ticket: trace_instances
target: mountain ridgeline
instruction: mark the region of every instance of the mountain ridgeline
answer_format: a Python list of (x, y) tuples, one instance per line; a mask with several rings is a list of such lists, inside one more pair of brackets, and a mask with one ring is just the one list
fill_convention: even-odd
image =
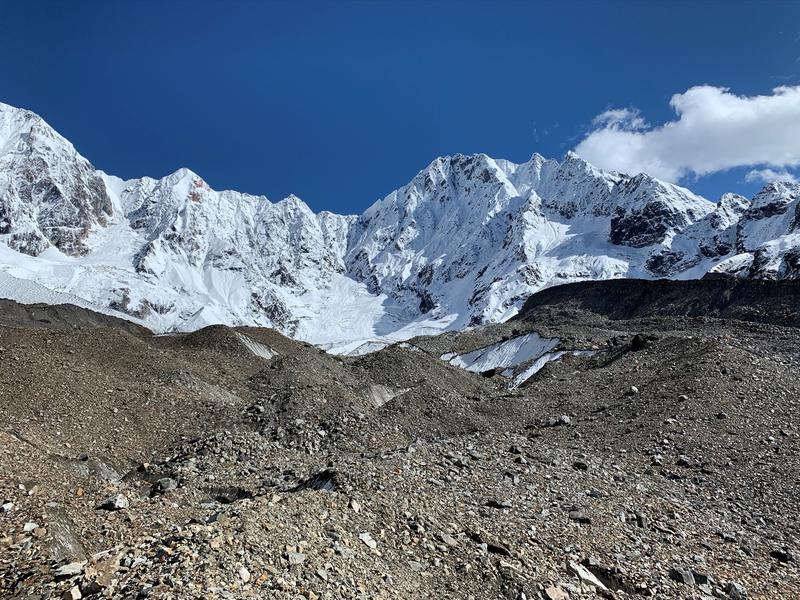
[(161, 179), (144, 178), (125, 181), (95, 169), (75, 148), (34, 113), (0, 103), (0, 263), (2, 295), (14, 299), (16, 281), (80, 298), (101, 310), (137, 320), (156, 331), (191, 330), (213, 323), (266, 326), (314, 343), (333, 345), (375, 337), (408, 337), (416, 333), (505, 320), (517, 314), (527, 298), (536, 291), (562, 283), (619, 278), (699, 278), (710, 272), (755, 279), (800, 279), (800, 184), (770, 183), (752, 199), (726, 193), (716, 204), (686, 189), (643, 174), (631, 175), (600, 171), (572, 152), (558, 162), (535, 154), (528, 162), (517, 164), (480, 155), (437, 158), (409, 182), (355, 217), (314, 211), (294, 195), (273, 204), (266, 197), (213, 189), (198, 175), (184, 168)]

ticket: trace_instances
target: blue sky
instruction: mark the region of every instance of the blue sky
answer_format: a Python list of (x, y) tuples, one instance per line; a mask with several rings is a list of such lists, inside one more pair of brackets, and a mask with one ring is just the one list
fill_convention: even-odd
[[(535, 151), (556, 159), (585, 139), (598, 115), (610, 109), (627, 109), (626, 124), (611, 124), (627, 132), (637, 114), (652, 127), (677, 119), (669, 98), (699, 85), (722, 86), (739, 96), (772, 95), (774, 87), (800, 85), (800, 3), (796, 2), (317, 2), (48, 2), (3, 0), (0, 4), (0, 100), (39, 112), (99, 168), (123, 177), (163, 176), (185, 165), (200, 174), (211, 186), (267, 195), (273, 201), (294, 192), (316, 209), (356, 213), (405, 182), (438, 155), (479, 152), (523, 162)], [(689, 167), (679, 181), (715, 200), (724, 190), (752, 194), (762, 183), (744, 180), (754, 166), (723, 167), (700, 177)], [(661, 141), (647, 139), (648, 152), (658, 157), (696, 144), (691, 136), (708, 137), (702, 130), (665, 150)], [(591, 146), (597, 156), (616, 152), (602, 143)]]

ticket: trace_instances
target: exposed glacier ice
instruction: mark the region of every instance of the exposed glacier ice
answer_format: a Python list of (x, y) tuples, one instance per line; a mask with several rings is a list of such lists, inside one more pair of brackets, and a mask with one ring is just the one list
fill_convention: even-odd
[(480, 373), (494, 369), (508, 369), (536, 359), (557, 346), (561, 341), (557, 338), (544, 338), (536, 333), (530, 333), (493, 344), (464, 354), (450, 355), (444, 354), (441, 358), (453, 365), (473, 372)]

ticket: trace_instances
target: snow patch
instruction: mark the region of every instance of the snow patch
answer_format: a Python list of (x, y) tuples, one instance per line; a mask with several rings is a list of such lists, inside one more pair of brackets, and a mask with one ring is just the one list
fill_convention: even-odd
[(367, 390), (367, 396), (376, 408), (380, 408), (391, 400), (409, 391), (409, 388), (401, 389), (395, 389), (379, 384), (370, 384)]
[(441, 359), (446, 360), (452, 365), (474, 372), (480, 373), (493, 369), (508, 369), (537, 358), (556, 347), (561, 341), (557, 338), (544, 338), (536, 333), (530, 333), (497, 343), (463, 354), (453, 356), (448, 354), (442, 355)]
[(278, 354), (269, 347), (254, 340), (248, 336), (239, 332), (235, 332), (236, 336), (243, 345), (254, 355), (269, 360)]
[[(553, 350), (561, 343), (559, 338), (544, 338), (536, 333), (530, 333), (483, 347), (465, 354), (449, 353), (441, 355), (440, 359), (448, 362), (452, 365), (463, 368), (472, 372), (481, 373), (492, 370), (500, 370), (501, 376), (511, 379), (508, 387), (512, 389), (517, 388), (539, 371), (548, 363), (559, 359), (566, 355), (579, 356), (593, 356), (598, 350)], [(518, 368), (524, 366), (522, 371), (517, 372)]]

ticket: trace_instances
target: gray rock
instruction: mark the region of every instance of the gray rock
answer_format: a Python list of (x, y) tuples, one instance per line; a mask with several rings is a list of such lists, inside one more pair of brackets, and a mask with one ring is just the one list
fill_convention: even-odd
[(62, 600), (81, 600), (82, 596), (81, 592), (78, 586), (73, 586), (68, 590), (64, 592), (62, 596)]
[(571, 510), (568, 515), (571, 520), (578, 523), (583, 524), (590, 524), (591, 522), (590, 517), (586, 516), (584, 512), (580, 510)]
[(178, 488), (178, 482), (174, 479), (169, 477), (165, 477), (156, 481), (153, 485), (151, 492), (151, 496), (159, 495), (167, 493), (174, 490)]
[(68, 563), (85, 561), (87, 557), (81, 542), (80, 534), (72, 521), (67, 514), (63, 506), (57, 503), (47, 503), (45, 510), (45, 514), (48, 524), (49, 535), (48, 548), (52, 559), (58, 563)]
[(712, 588), (713, 580), (708, 576), (695, 570), (692, 570), (693, 578), (694, 576), (695, 585), (704, 593), (708, 595), (712, 595)]
[(670, 569), (669, 574), (670, 579), (685, 585), (695, 585), (695, 580), (694, 575), (691, 569), (684, 567), (674, 567)]
[(607, 590), (606, 586), (590, 571), (584, 566), (573, 561), (569, 561), (568, 564), (569, 569), (583, 582), (602, 590)]
[(371, 549), (377, 549), (377, 543), (371, 536), (368, 532), (362, 532), (358, 536), (361, 541)]
[(742, 585), (737, 582), (729, 581), (726, 586), (725, 590), (729, 597), (733, 600), (746, 600), (748, 596), (746, 589)]
[(559, 587), (553, 586), (548, 586), (544, 591), (544, 597), (548, 600), (569, 600), (569, 595), (563, 590)]
[(486, 552), (509, 557), (513, 556), (512, 551), (504, 543), (487, 532), (482, 530), (476, 531), (468, 531), (467, 534), (473, 541), (483, 548)]
[(98, 507), (99, 509), (115, 511), (116, 510), (127, 509), (130, 505), (128, 499), (123, 494), (119, 493), (106, 498)]
[(66, 564), (55, 570), (54, 575), (55, 579), (66, 579), (78, 576), (82, 573), (86, 564), (85, 560), (80, 562), (75, 562)]
[(441, 541), (448, 546), (455, 547), (459, 545), (458, 541), (454, 537), (449, 534), (445, 532), (441, 532), (438, 536)]

